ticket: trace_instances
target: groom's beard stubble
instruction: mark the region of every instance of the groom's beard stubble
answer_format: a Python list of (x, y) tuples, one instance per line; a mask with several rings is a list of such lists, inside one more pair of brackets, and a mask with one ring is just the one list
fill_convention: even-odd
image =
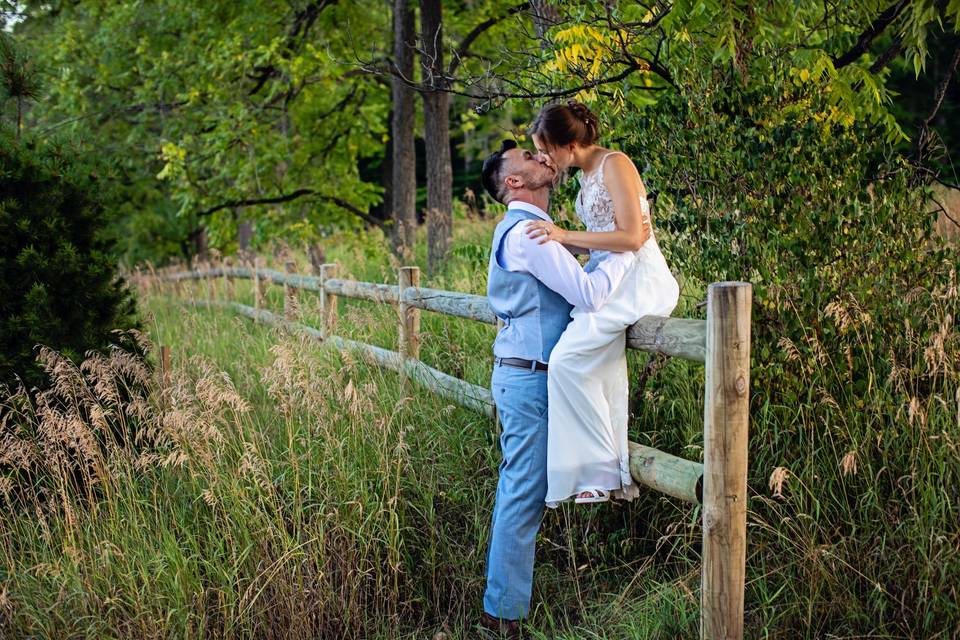
[(558, 178), (561, 172), (554, 171), (553, 173), (545, 176), (539, 180), (529, 180), (530, 188), (535, 191), (545, 188), (550, 194), (559, 184)]

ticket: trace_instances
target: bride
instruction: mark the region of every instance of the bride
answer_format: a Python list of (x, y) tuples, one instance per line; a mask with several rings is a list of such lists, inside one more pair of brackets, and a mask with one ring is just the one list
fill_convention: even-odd
[(560, 173), (572, 167), (580, 169), (576, 211), (588, 232), (568, 231), (542, 220), (528, 223), (527, 234), (541, 242), (558, 241), (577, 253), (589, 249), (590, 257), (585, 270), (592, 271), (609, 252), (632, 252), (635, 260), (620, 284), (601, 309), (593, 312), (574, 307), (571, 321), (550, 356), (548, 382), (547, 507), (554, 507), (573, 495), (577, 503), (603, 502), (613, 498), (631, 500), (640, 494), (630, 475), (627, 434), (628, 382), (625, 348), (625, 330), (644, 315), (670, 315), (677, 303), (680, 291), (654, 237), (645, 189), (636, 168), (626, 155), (597, 145), (598, 119), (585, 105), (572, 101), (543, 106), (530, 130), (536, 148)]

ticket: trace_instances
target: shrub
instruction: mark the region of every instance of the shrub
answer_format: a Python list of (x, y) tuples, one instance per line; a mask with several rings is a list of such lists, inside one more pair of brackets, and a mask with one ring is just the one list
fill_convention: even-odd
[(96, 164), (81, 156), (68, 142), (46, 141), (26, 135), (18, 142), (10, 131), (0, 130), (0, 304), (0, 382), (12, 385), (18, 377), (28, 386), (44, 386), (44, 378), (35, 361), (35, 347), (38, 343), (64, 353), (67, 357), (79, 361), (87, 350), (103, 350), (111, 343), (111, 331), (137, 327), (134, 298), (118, 274), (113, 240), (106, 232), (108, 220), (103, 204), (111, 186), (99, 177)]
[[(750, 463), (750, 551), (747, 601), (756, 605), (748, 617), (749, 629), (776, 627), (786, 637), (819, 637), (825, 634), (882, 634), (954, 637), (960, 530), (954, 515), (960, 471), (956, 461), (958, 377), (960, 370), (960, 335), (954, 323), (960, 312), (957, 251), (932, 236), (934, 220), (918, 170), (895, 153), (878, 129), (838, 116), (829, 95), (811, 83), (769, 82), (746, 88), (721, 70), (691, 80), (690, 87), (641, 114), (628, 114), (619, 125), (628, 135), (620, 144), (647, 166), (643, 175), (648, 189), (657, 192), (656, 221), (670, 266), (695, 286), (721, 280), (749, 280), (754, 286)], [(657, 380), (668, 392), (645, 419), (673, 449), (691, 445), (699, 434), (674, 433), (669, 381), (680, 371), (672, 362)], [(653, 523), (665, 529), (670, 523), (657, 513)]]

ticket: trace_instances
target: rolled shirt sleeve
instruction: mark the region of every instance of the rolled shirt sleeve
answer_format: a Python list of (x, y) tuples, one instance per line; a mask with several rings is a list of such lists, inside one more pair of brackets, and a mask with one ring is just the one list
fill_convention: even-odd
[(502, 265), (509, 270), (529, 272), (546, 286), (566, 299), (570, 304), (591, 311), (598, 310), (620, 283), (635, 258), (633, 252), (620, 253), (612, 252), (600, 262), (595, 270), (588, 274), (570, 252), (559, 243), (554, 241), (539, 244), (538, 239), (531, 239), (525, 232), (526, 225), (521, 223), (510, 230), (504, 240), (501, 256)]

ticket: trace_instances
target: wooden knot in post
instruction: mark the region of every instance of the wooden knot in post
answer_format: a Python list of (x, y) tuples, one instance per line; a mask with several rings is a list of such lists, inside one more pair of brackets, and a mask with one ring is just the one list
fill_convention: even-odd
[(748, 389), (748, 384), (745, 376), (741, 374), (737, 377), (735, 385), (737, 394), (742, 396), (746, 394)]

